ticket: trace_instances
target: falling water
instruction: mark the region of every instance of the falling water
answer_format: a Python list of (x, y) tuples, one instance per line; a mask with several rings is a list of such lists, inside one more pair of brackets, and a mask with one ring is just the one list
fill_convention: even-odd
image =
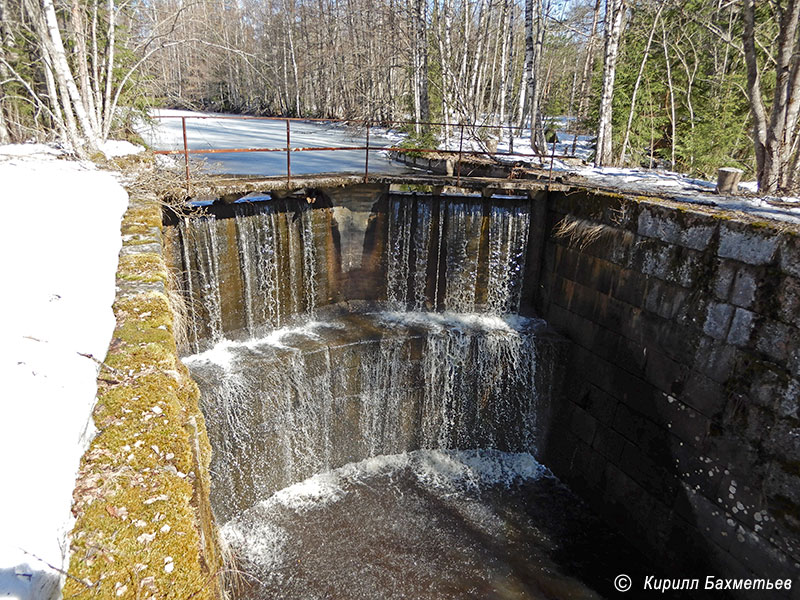
[(188, 365), (202, 392), (202, 406), (212, 444), (212, 503), (223, 533), (246, 573), (238, 598), (413, 598), (417, 599), (599, 597), (572, 574), (599, 564), (592, 548), (583, 567), (559, 562), (565, 548), (593, 526), (578, 517), (574, 498), (536, 462), (537, 444), (545, 433), (559, 344), (543, 333), (544, 322), (520, 316), (531, 218), (529, 202), (517, 199), (433, 198), (396, 194), (375, 203), (371, 213), (310, 206), (302, 199), (233, 205), (227, 219), (207, 217), (180, 222), (178, 259), (190, 312)]
[(313, 317), (317, 301), (318, 258), (314, 240), (313, 212), (304, 201), (288, 201), (271, 203), (263, 202), (235, 204), (233, 219), (220, 219), (213, 217), (185, 218), (179, 222), (178, 229), (181, 240), (185, 295), (189, 300), (189, 340), (193, 351), (207, 348), (223, 339), (226, 334), (241, 338), (240, 329), (249, 337), (254, 337), (270, 328), (283, 326), (295, 318)]
[[(528, 204), (516, 204), (485, 206), (481, 203), (458, 201), (441, 201), (434, 212), (431, 200), (399, 198), (392, 202), (388, 241), (390, 251), (387, 256), (387, 293), (390, 306), (396, 309), (421, 310), (432, 307), (455, 312), (481, 312), (493, 314), (509, 314), (519, 312), (527, 249), (530, 214)], [(443, 299), (439, 302), (439, 292), (443, 287)]]
[(346, 315), (273, 332), (273, 336), (247, 342), (222, 344), (209, 351), (186, 359), (203, 392), (203, 407), (215, 451), (212, 469), (217, 475), (213, 485), (214, 502), (224, 521), (253, 501), (312, 475), (366, 457), (424, 448), (493, 448), (510, 451), (534, 452), (537, 417), (543, 410), (538, 391), (536, 333), (542, 323), (530, 319), (389, 312), (357, 316)]

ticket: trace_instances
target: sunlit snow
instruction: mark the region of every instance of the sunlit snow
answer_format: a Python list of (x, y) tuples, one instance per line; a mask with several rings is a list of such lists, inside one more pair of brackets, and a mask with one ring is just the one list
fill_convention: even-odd
[(120, 246), (120, 219), (127, 205), (127, 194), (111, 174), (99, 171), (91, 164), (59, 159), (59, 152), (44, 145), (0, 146), (0, 180), (3, 184), (5, 230), (0, 239), (0, 251), (5, 258), (0, 311), (3, 315), (0, 351), (0, 379), (3, 383), (3, 413), (0, 419), (0, 565), (0, 597), (46, 600), (58, 594), (61, 576), (49, 566), (66, 569), (66, 537), (71, 527), (71, 501), (79, 460), (91, 435), (91, 412), (96, 392), (97, 363), (87, 355), (103, 360), (116, 322), (111, 308), (115, 293), (115, 274)]
[[(179, 150), (183, 148), (182, 120), (178, 117), (186, 117), (187, 143), (189, 149), (286, 149), (286, 120), (250, 119), (229, 118), (235, 115), (226, 115), (161, 109), (153, 111), (151, 123), (140, 123), (138, 131), (145, 141), (157, 150)], [(346, 147), (366, 147), (366, 130), (363, 123), (354, 123), (350, 126), (338, 123), (324, 123), (300, 121), (290, 121), (290, 147), (295, 148)], [(191, 155), (194, 162), (203, 157), (209, 171), (249, 175), (278, 176), (287, 174), (287, 153), (283, 151), (268, 152), (246, 152)], [(292, 175), (319, 173), (364, 173), (366, 151), (320, 151), (297, 151), (290, 153)], [(406, 167), (389, 159), (384, 152), (376, 149), (393, 146), (399, 138), (383, 129), (375, 127), (370, 129), (370, 147), (376, 147), (369, 154), (369, 169), (374, 172), (389, 173), (401, 173), (407, 171)]]

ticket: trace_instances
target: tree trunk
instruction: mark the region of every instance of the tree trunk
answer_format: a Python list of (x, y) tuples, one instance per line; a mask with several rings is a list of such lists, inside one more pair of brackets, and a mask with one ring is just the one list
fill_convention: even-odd
[[(511, 0), (504, 0), (502, 12), (500, 30), (503, 35), (501, 50), (499, 79), (498, 100), (499, 106), (497, 116), (497, 123), (501, 128), (499, 131), (499, 139), (502, 143), (503, 137), (503, 132), (502, 127), (505, 121), (506, 102), (508, 79), (507, 67), (508, 63), (509, 46), (512, 36), (513, 30), (511, 26), (512, 21), (510, 17), (511, 7)], [(512, 33), (506, 33), (507, 31), (511, 31)]]
[(625, 165), (627, 148), (629, 141), (630, 133), (635, 112), (635, 108), (638, 91), (640, 87), (644, 71), (649, 55), (657, 25), (665, 4), (661, 3), (657, 11), (652, 26), (650, 30), (646, 46), (642, 58), (632, 93), (631, 101), (624, 139), (620, 153), (619, 162), (621, 165)]
[(670, 170), (674, 170), (676, 161), (676, 143), (677, 134), (676, 129), (677, 125), (675, 99), (674, 87), (673, 83), (670, 56), (669, 57), (666, 29), (662, 23), (662, 42), (664, 54), (670, 106), (670, 123), (671, 127), (670, 140), (671, 153), (670, 160)]
[(419, 70), (417, 74), (419, 81), (420, 105), (420, 116), (422, 121), (430, 121), (428, 82), (428, 58), (427, 27), (426, 0), (417, 0), (416, 13), (416, 42), (418, 47), (419, 65)]
[(541, 54), (544, 32), (542, 4), (542, 0), (526, 0), (525, 8), (526, 54), (526, 80), (531, 132), (530, 144), (534, 152), (541, 155), (546, 153), (539, 111), (539, 100), (540, 90), (539, 71), (541, 59)]
[(301, 117), (299, 78), (299, 73), (296, 55), (293, 32), (294, 24), (294, 2), (292, 1), (292, 8), (290, 12), (286, 2), (288, 1), (284, 0), (284, 10), (287, 16), (286, 28), (288, 39), (290, 59), (291, 59), (294, 88), (294, 117)]
[(606, 0), (605, 34), (605, 51), (603, 77), (603, 84), (594, 164), (598, 167), (613, 164), (612, 135), (612, 106), (616, 69), (616, 65), (621, 34), (623, 13), (625, 9), (625, 0)]
[[(6, 4), (6, 0), (0, 0), (0, 21), (2, 29), (0, 32), (0, 59), (6, 61), (6, 48), (12, 49), (10, 44), (13, 43), (13, 37), (8, 34), (8, 26), (9, 16)], [(11, 140), (11, 134), (6, 120), (7, 101), (5, 97), (5, 92), (2, 84), (0, 84), (0, 144), (8, 144)], [(0, 81), (5, 81), (9, 79), (10, 75), (4, 63), (0, 63)]]
[(602, 0), (596, 0), (594, 11), (590, 36), (587, 45), (585, 58), (582, 71), (580, 89), (580, 100), (578, 110), (579, 117), (585, 118), (588, 112), (589, 100), (595, 49), (596, 44), (597, 28)]
[(755, 36), (755, 0), (745, 0), (742, 13), (744, 22), (743, 42), (748, 78), (747, 90), (750, 101), (759, 190), (767, 193), (788, 192), (793, 179), (792, 166), (795, 162), (798, 115), (800, 108), (800, 44), (798, 40), (798, 22), (800, 18), (800, 0), (788, 0), (787, 5), (780, 10), (779, 33), (776, 42), (778, 53), (775, 61), (776, 81), (769, 121), (761, 92), (761, 85)]

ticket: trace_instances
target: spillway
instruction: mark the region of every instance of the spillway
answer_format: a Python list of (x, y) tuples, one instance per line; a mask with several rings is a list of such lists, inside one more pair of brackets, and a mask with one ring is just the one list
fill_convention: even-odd
[(213, 449), (211, 497), (215, 515), (241, 573), (231, 590), (236, 598), (593, 598), (609, 592), (611, 564), (642, 562), (536, 459), (549, 432), (551, 400), (560, 383), (563, 342), (524, 306), (532, 257), (528, 241), (534, 222), (529, 198), (443, 197), (409, 193), (339, 199), (320, 194), (282, 199), (249, 198), (231, 205), (213, 207), (205, 217), (177, 219), (168, 236), (168, 248), (187, 308), (183, 347), (185, 361), (202, 390), (202, 405)]

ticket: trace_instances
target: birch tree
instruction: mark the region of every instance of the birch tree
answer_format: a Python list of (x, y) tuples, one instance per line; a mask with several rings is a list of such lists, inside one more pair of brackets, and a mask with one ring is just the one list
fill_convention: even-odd
[(611, 165), (613, 161), (612, 136), (612, 108), (617, 60), (622, 29), (623, 16), (626, 9), (625, 0), (606, 0), (605, 29), (605, 46), (602, 91), (597, 136), (595, 159), (594, 163), (597, 167)]
[(756, 34), (756, 18), (757, 0), (744, 0), (742, 12), (744, 24), (742, 37), (747, 69), (747, 91), (750, 101), (753, 124), (753, 136), (759, 191), (771, 193), (788, 191), (797, 184), (798, 152), (798, 113), (800, 109), (800, 40), (798, 36), (798, 22), (800, 18), (800, 0), (776, 0), (770, 4), (774, 10), (779, 29), (775, 44), (777, 54), (773, 57), (776, 81), (769, 108), (764, 102)]
[(541, 88), (541, 62), (545, 31), (545, 9), (542, 0), (526, 0), (525, 9), (525, 75), (531, 132), (531, 147), (537, 154), (544, 154), (546, 147), (540, 110)]

